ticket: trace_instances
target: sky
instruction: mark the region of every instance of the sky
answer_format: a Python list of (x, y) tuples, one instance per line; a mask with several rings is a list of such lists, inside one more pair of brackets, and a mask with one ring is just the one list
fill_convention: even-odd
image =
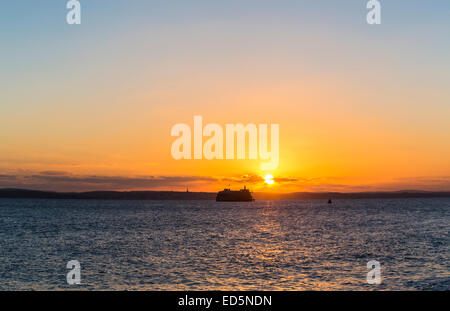
[[(340, 191), (345, 192), (413, 189), (450, 191), (450, 2), (446, 0), (423, 1), (415, 0), (381, 1), (382, 25), (368, 25), (366, 21), (366, 1), (285, 0), (161, 1), (117, 0), (113, 1), (81, 0), (82, 25), (67, 25), (65, 0), (28, 1), (0, 1), (0, 187), (66, 191), (107, 190), (169, 190), (216, 191), (229, 186), (236, 189), (245, 185), (256, 191), (283, 192), (306, 191)], [(184, 122), (193, 128), (193, 116), (202, 116), (204, 124), (280, 124), (279, 167), (270, 171), (261, 171), (260, 160), (174, 160), (171, 154), (171, 127)], [(273, 186), (263, 182), (266, 174), (274, 175)]]

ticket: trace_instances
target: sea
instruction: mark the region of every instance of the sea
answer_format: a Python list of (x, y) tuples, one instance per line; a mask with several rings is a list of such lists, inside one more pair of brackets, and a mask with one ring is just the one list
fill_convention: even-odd
[[(450, 198), (375, 199), (335, 200), (331, 205), (325, 200), (260, 201), (241, 203), (219, 203), (212, 201), (151, 201), (0, 199), (0, 290), (128, 290), (132, 291), (151, 290), (402, 290), (450, 290)], [(79, 262), (80, 284), (68, 284), (67, 277), (74, 267), (66, 265), (73, 260)], [(374, 271), (373, 261), (380, 263), (377, 269), (378, 282), (373, 283)]]

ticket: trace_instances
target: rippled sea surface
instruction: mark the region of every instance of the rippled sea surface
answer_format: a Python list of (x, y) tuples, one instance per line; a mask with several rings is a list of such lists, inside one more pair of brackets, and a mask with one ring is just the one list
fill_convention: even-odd
[[(250, 203), (218, 203), (210, 201), (99, 201), (0, 199), (0, 290), (53, 290), (57, 289), (142, 290), (418, 290), (450, 290), (450, 198), (435, 199), (349, 200), (334, 201), (331, 206), (320, 200), (278, 201), (262, 201)], [(66, 263), (72, 259), (81, 262), (81, 286), (68, 286), (66, 280)], [(381, 262), (382, 285), (367, 285), (367, 263), (370, 259)]]

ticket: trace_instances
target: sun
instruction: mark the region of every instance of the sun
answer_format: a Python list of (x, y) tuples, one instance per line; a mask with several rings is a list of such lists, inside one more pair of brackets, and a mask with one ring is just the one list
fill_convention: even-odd
[(274, 178), (272, 175), (269, 174), (264, 176), (265, 183), (269, 185), (273, 185), (274, 183), (273, 177)]

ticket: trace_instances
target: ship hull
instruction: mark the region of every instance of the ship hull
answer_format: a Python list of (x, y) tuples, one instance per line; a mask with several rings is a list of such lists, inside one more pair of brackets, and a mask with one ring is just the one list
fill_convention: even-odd
[(244, 199), (228, 198), (216, 198), (216, 201), (219, 202), (252, 202), (255, 200), (253, 199)]
[(222, 191), (217, 194), (216, 201), (219, 202), (250, 202), (254, 201), (253, 197), (249, 191)]

